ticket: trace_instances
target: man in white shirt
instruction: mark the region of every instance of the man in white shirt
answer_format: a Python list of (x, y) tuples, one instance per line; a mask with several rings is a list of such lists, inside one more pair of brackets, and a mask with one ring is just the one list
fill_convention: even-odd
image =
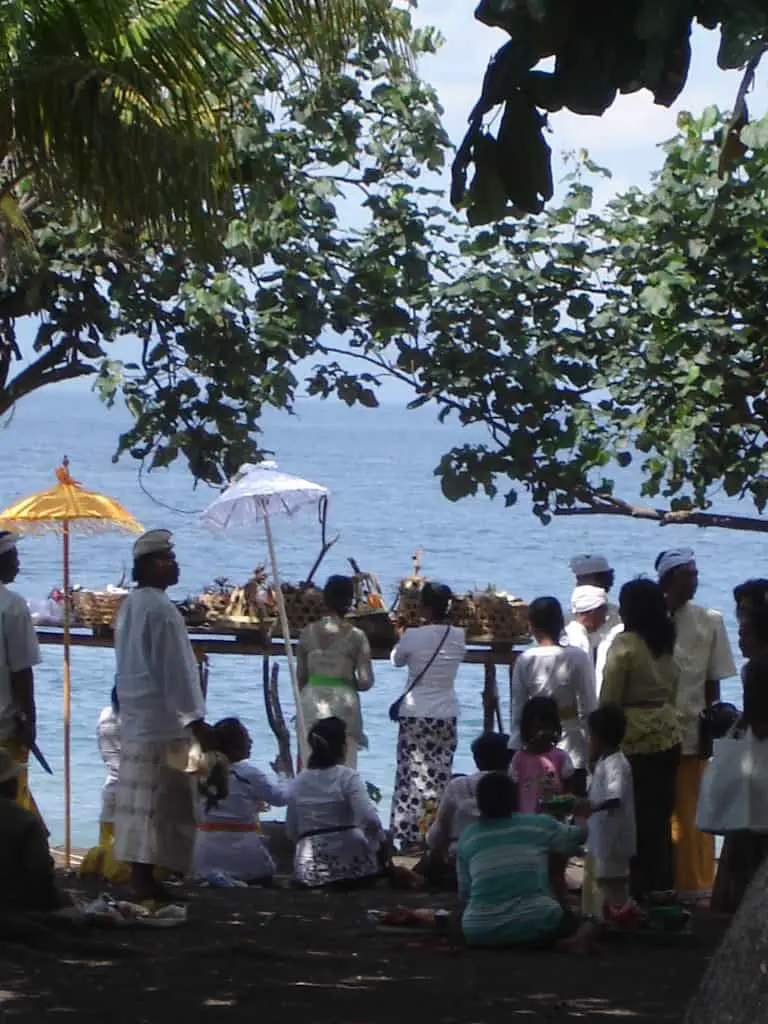
[(211, 728), (204, 723), (205, 705), (195, 656), (181, 615), (164, 591), (178, 582), (179, 571), (169, 530), (154, 530), (137, 539), (133, 549), (135, 590), (124, 600), (117, 619), (115, 636), (116, 688), (120, 711), (120, 751), (115, 814), (115, 858), (131, 864), (133, 885), (138, 899), (171, 902), (170, 892), (155, 880), (157, 869), (180, 875), (188, 874), (192, 862), (196, 832), (196, 792), (193, 777), (179, 769), (194, 738), (205, 748)]
[(719, 612), (692, 604), (698, 585), (698, 573), (694, 552), (687, 547), (662, 552), (657, 558), (655, 565), (676, 629), (675, 659), (680, 670), (677, 697), (678, 714), (682, 731), (682, 756), (677, 775), (676, 809), (674, 823), (676, 889), (682, 899), (705, 900), (710, 899), (715, 875), (715, 853), (713, 836), (696, 831), (695, 821), (701, 777), (707, 762), (698, 757), (699, 717), (702, 709), (720, 700), (720, 681), (737, 674), (722, 616)]
[(582, 650), (590, 656), (595, 670), (596, 691), (599, 696), (602, 683), (602, 678), (607, 652), (614, 638), (624, 628), (620, 622), (606, 633), (604, 628), (608, 617), (607, 591), (593, 585), (580, 585), (574, 589), (571, 601), (572, 620), (566, 625), (565, 639), (568, 644)]
[(27, 766), (30, 750), (36, 739), (36, 712), (33, 667), (40, 663), (40, 651), (32, 619), (24, 599), (6, 586), (15, 580), (20, 570), (16, 536), (9, 532), (0, 532), (0, 747), (8, 752), (19, 766), (17, 802), (25, 809), (38, 812), (29, 790)]
[(615, 582), (615, 572), (604, 555), (585, 554), (575, 556), (571, 559), (570, 567), (576, 579), (576, 587), (588, 586), (600, 588), (606, 593), (606, 611), (605, 620), (598, 631), (597, 645), (606, 638), (616, 626), (621, 625), (621, 620), (618, 607), (610, 602), (608, 596)]

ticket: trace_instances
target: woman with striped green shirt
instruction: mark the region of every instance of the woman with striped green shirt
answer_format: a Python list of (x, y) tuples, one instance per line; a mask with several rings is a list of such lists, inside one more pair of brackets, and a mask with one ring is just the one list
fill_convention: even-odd
[(478, 782), (477, 797), (480, 820), (463, 831), (458, 841), (457, 864), (460, 897), (465, 904), (462, 919), (463, 934), (469, 946), (549, 945), (569, 937), (578, 942), (579, 922), (567, 914), (549, 890), (548, 855), (555, 853), (568, 857), (576, 854), (586, 839), (586, 827), (561, 824), (547, 814), (517, 814), (517, 797), (515, 785), (505, 773), (489, 773)]

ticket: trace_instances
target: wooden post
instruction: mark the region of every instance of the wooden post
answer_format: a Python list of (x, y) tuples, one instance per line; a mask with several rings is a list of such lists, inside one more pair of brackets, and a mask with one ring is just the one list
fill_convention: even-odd
[[(519, 656), (520, 652), (515, 650), (511, 652), (511, 658), (508, 670), (510, 706), (511, 709), (512, 697), (512, 682), (514, 674), (514, 670), (516, 661)], [(510, 729), (511, 727), (511, 721), (510, 723)]]
[(484, 665), (484, 686), (482, 698), (483, 706), (483, 732), (489, 732), (494, 730), (494, 720), (498, 717), (498, 695), (496, 675), (496, 667), (493, 657), (493, 653), (490, 651)]
[(295, 774), (291, 750), (290, 733), (284, 718), (279, 698), (278, 684), (279, 672), (279, 666), (276, 662), (270, 669), (270, 658), (266, 653), (263, 657), (263, 694), (268, 721), (278, 743), (278, 758), (273, 767), (277, 764), (281, 765), (281, 770), (292, 778)]

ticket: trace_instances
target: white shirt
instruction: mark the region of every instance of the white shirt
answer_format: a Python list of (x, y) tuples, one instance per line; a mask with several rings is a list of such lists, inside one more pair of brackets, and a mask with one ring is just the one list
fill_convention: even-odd
[(11, 675), (32, 667), (40, 663), (40, 650), (32, 619), (25, 600), (0, 582), (0, 739), (6, 739), (14, 735), (16, 731), (15, 715), (19, 709), (14, 704), (11, 686)]
[(458, 839), (464, 829), (479, 817), (476, 800), (477, 785), (486, 772), (476, 772), (475, 774), (452, 779), (447, 785), (441, 799), (436, 818), (426, 834), (426, 845), (430, 850), (447, 848)]
[(262, 771), (245, 760), (231, 765), (229, 773), (228, 795), (215, 806), (201, 814), (201, 820), (212, 822), (234, 822), (248, 824), (256, 821), (259, 810), (263, 804), (275, 807), (286, 806), (291, 782), (271, 779)]
[(522, 749), (519, 727), (524, 704), (533, 696), (549, 696), (555, 699), (561, 711), (572, 712), (562, 722), (563, 736), (559, 746), (568, 753), (577, 769), (586, 767), (588, 749), (587, 738), (587, 718), (597, 705), (594, 669), (589, 655), (576, 647), (555, 645), (530, 647), (520, 655), (515, 664), (510, 689), (510, 749)]
[(602, 688), (605, 667), (608, 653), (616, 637), (624, 632), (624, 626), (622, 622), (618, 622), (601, 641), (597, 649), (595, 666), (596, 688), (598, 698)]
[[(401, 704), (400, 718), (427, 718), (450, 719), (457, 718), (461, 712), (455, 690), (455, 679), (466, 650), (465, 633), (462, 628), (451, 626), (441, 649), (427, 671)], [(433, 624), (407, 629), (391, 654), (392, 664), (396, 667), (408, 666), (408, 683), (420, 674), (430, 660), (446, 633), (447, 625)]]
[(597, 647), (597, 641), (593, 640), (594, 634), (590, 634), (584, 625), (574, 618), (566, 625), (563, 638), (566, 644), (582, 650), (587, 654), (594, 658), (593, 653)]
[(354, 826), (371, 839), (378, 839), (382, 832), (381, 824), (375, 807), (359, 774), (354, 770), (340, 764), (326, 769), (306, 769), (291, 783), (287, 801), (286, 834), (294, 843), (308, 833), (334, 828)]
[(119, 718), (113, 707), (109, 705), (101, 710), (97, 727), (97, 739), (100, 755), (107, 769), (107, 776), (102, 791), (102, 810), (100, 818), (100, 822), (113, 822), (116, 802), (116, 793), (119, 774), (120, 744), (120, 731)]
[(606, 607), (607, 612), (605, 622), (594, 632), (595, 644), (598, 645), (603, 641), (619, 626), (623, 627), (622, 621), (619, 608), (609, 602)]
[(583, 624), (574, 619), (566, 625), (564, 637), (566, 642), (571, 646), (581, 649), (591, 657), (595, 672), (596, 693), (599, 697), (601, 691), (607, 653), (616, 635), (623, 631), (623, 623), (619, 621), (606, 632), (604, 626), (590, 634)]
[(609, 800), (620, 800), (619, 808), (600, 811), (591, 815), (588, 821), (588, 851), (595, 861), (595, 878), (619, 878), (628, 875), (630, 858), (636, 854), (636, 831), (632, 773), (629, 761), (620, 751), (600, 759), (595, 765), (589, 789), (589, 801), (591, 806), (595, 807)]
[(737, 674), (722, 615), (718, 612), (688, 603), (678, 610), (673, 616), (677, 632), (674, 656), (680, 670), (677, 697), (678, 713), (682, 730), (683, 755), (696, 755), (698, 748), (698, 723), (699, 715), (706, 705), (705, 694), (706, 681), (719, 681)]
[(115, 633), (116, 683), (120, 708), (121, 740), (146, 742), (179, 740), (185, 737), (185, 728), (205, 716), (205, 707), (196, 660), (182, 616), (164, 592), (154, 588), (144, 587), (131, 592), (122, 603), (117, 619)]
[[(272, 876), (276, 869), (264, 838), (257, 832), (212, 832), (200, 831), (197, 836), (193, 869), (193, 874), (206, 876), (214, 872), (222, 872), (235, 878), (248, 881)], [(219, 822), (249, 825), (257, 823), (259, 811), (264, 804), (277, 807), (286, 805), (290, 783), (271, 779), (262, 771), (248, 762), (243, 761), (230, 766), (227, 797), (208, 811), (201, 809), (200, 817), (203, 822), (213, 823)]]

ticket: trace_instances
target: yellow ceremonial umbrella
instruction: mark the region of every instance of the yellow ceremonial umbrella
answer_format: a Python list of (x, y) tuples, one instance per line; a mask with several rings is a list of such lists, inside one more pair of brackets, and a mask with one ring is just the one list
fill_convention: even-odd
[(70, 531), (74, 529), (87, 534), (115, 529), (138, 533), (144, 531), (142, 526), (118, 501), (86, 489), (69, 474), (69, 460), (65, 456), (62, 466), (56, 469), (57, 484), (50, 489), (20, 500), (0, 513), (0, 529), (26, 534), (54, 531), (61, 534), (63, 541), (64, 640), (64, 753), (65, 779), (65, 850), (67, 867), (71, 860), (71, 789), (70, 766), (70, 722), (71, 700), (70, 651), (71, 644), (70, 631), (71, 618), (70, 597)]

